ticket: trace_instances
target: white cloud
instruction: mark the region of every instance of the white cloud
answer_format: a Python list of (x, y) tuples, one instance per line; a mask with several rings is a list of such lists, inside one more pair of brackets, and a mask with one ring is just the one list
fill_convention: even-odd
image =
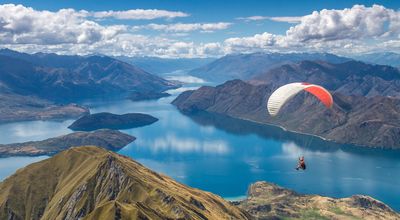
[(250, 21), (256, 21), (265, 20), (269, 18), (270, 17), (264, 16), (251, 16), (247, 17), (240, 17), (236, 18), (239, 20)]
[(269, 20), (280, 22), (294, 23), (298, 23), (301, 22), (302, 17), (268, 17)]
[(93, 12), (90, 14), (96, 18), (111, 18), (127, 20), (150, 20), (160, 18), (164, 18), (169, 19), (181, 17), (187, 17), (190, 15), (188, 14), (183, 12), (177, 11), (172, 11), (153, 9), (131, 9), (133, 10), (119, 11), (105, 11)]
[[(100, 53), (109, 55), (148, 56), (171, 57), (201, 57), (208, 56), (207, 53), (220, 55), (220, 53), (215, 51), (216, 47), (214, 43), (206, 44), (180, 41), (172, 38), (172, 36), (155, 35), (151, 36), (147, 35), (134, 34), (128, 26), (124, 25), (103, 25), (91, 19), (94, 12), (82, 11), (77, 11), (73, 9), (62, 9), (54, 12), (44, 10), (40, 11), (23, 5), (5, 4), (0, 6), (0, 43), (2, 47), (6, 47), (20, 51), (29, 52), (52, 52), (62, 54), (78, 54), (82, 55), (94, 53)], [(173, 32), (173, 34), (182, 34), (178, 32), (195, 31), (210, 31), (224, 29), (228, 27), (230, 23), (218, 22), (220, 23), (213, 23), (171, 24), (152, 27), (154, 28), (163, 28), (168, 32)], [(157, 17), (164, 17), (171, 18), (174, 16), (183, 16), (183, 14), (168, 14), (167, 11), (159, 10), (136, 10), (135, 13), (128, 11), (132, 16), (136, 14), (139, 20), (138, 12), (143, 12), (141, 18), (148, 19)], [(119, 13), (111, 13), (102, 15), (104, 17), (117, 15)], [(120, 13), (119, 18), (128, 18), (126, 14)]]
[(250, 37), (234, 38), (229, 38), (224, 41), (224, 46), (227, 53), (232, 53), (246, 51), (253, 52), (253, 50), (258, 50), (273, 49), (273, 47), (277, 46), (282, 37), (280, 36), (265, 32), (265, 33), (255, 35)]
[(186, 23), (164, 24), (154, 24), (154, 23), (142, 26), (139, 26), (133, 27), (135, 30), (145, 28), (159, 31), (174, 32), (186, 32), (197, 31), (208, 32), (212, 32), (216, 30), (220, 30), (227, 29), (231, 24), (232, 23), (223, 22), (220, 22), (216, 23)]
[(237, 18), (238, 20), (251, 21), (255, 21), (270, 20), (280, 22), (294, 23), (298, 23), (300, 22), (302, 17), (294, 16), (288, 16), (278, 17), (260, 16), (251, 16), (247, 17), (241, 17)]
[(351, 8), (347, 8), (342, 10), (328, 10), (324, 9), (319, 12), (315, 11), (311, 14), (303, 17), (300, 24), (292, 27), (286, 32), (287, 39), (303, 42), (315, 40), (322, 41), (331, 41), (345, 39), (355, 39), (376, 38), (388, 36), (393, 34), (398, 36), (400, 32), (400, 12), (389, 9), (379, 5), (374, 5), (371, 7), (366, 7), (362, 5), (355, 5)]
[(257, 16), (249, 17), (246, 19), (257, 20), (269, 19), (273, 20), (289, 22), (300, 21), (297, 25), (292, 26), (284, 35), (276, 35), (266, 32), (247, 37), (235, 38), (226, 39), (224, 43), (224, 51), (237, 52), (269, 51), (326, 51), (344, 54), (365, 52), (378, 49), (381, 47), (389, 48), (389, 44), (395, 48), (400, 49), (399, 41), (400, 29), (400, 12), (377, 5), (370, 7), (366, 7), (362, 5), (355, 5), (351, 8), (347, 8), (342, 10), (328, 10), (314, 11), (312, 14), (301, 17), (267, 17)]
[[(342, 10), (326, 10), (316, 11), (311, 14), (300, 17), (274, 17), (254, 16), (241, 19), (256, 20), (268, 19), (283, 22), (297, 22), (283, 34), (276, 34), (265, 32), (245, 37), (233, 37), (217, 42), (193, 42), (189, 40), (193, 31), (206, 32), (228, 29), (233, 24), (226, 22), (204, 23), (185, 23), (149, 24), (140, 26), (116, 25), (106, 25), (97, 18), (105, 19), (109, 18), (120, 19), (147, 19), (184, 17), (189, 15), (180, 11), (151, 10), (137, 9), (125, 11), (112, 11), (90, 12), (82, 10), (66, 9), (55, 11), (38, 10), (20, 5), (5, 4), (0, 6), (0, 45), (21, 51), (30, 52), (53, 52), (63, 54), (82, 54), (100, 53), (108, 55), (148, 56), (169, 57), (216, 57), (232, 53), (247, 53), (259, 51), (286, 52), (299, 51), (303, 52), (312, 51), (329, 52), (342, 54), (384, 50), (395, 50), (400, 51), (400, 12), (377, 5), (369, 7), (358, 5)], [(166, 32), (161, 34), (145, 35), (137, 34), (135, 30), (144, 28)]]
[(62, 9), (56, 12), (44, 11), (37, 11), (32, 8), (19, 5), (10, 4), (0, 5), (0, 43), (7, 44), (42, 44), (49, 45), (71, 43), (81, 44), (82, 43), (92, 43), (110, 39), (126, 29), (123, 25), (102, 26), (95, 22), (84, 19), (87, 15), (87, 11), (76, 11), (72, 9)]

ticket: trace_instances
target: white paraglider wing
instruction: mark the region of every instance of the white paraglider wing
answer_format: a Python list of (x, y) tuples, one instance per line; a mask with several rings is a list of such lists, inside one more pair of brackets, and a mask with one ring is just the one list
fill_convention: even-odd
[(268, 101), (267, 106), (268, 111), (270, 115), (275, 116), (286, 102), (288, 100), (304, 89), (301, 85), (301, 83), (290, 83), (279, 88), (273, 92)]
[(290, 99), (298, 93), (303, 90), (307, 91), (317, 97), (326, 107), (330, 108), (333, 104), (333, 100), (331, 94), (327, 90), (320, 86), (307, 83), (302, 83), (298, 82), (296, 83), (291, 83), (280, 87), (272, 93), (268, 100), (267, 107), (268, 111), (271, 116), (276, 116), (279, 112), (283, 105)]

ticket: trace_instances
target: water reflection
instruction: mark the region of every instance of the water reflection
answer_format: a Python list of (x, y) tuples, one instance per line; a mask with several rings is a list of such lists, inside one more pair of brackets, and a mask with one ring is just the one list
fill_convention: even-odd
[(163, 137), (158, 137), (154, 139), (141, 139), (137, 140), (136, 144), (146, 146), (154, 153), (163, 152), (192, 153), (219, 154), (225, 154), (229, 152), (229, 149), (226, 142), (222, 140), (212, 140), (208, 141), (185, 137), (180, 137), (173, 133), (169, 132)]
[(4, 144), (21, 142), (42, 140), (46, 138), (59, 136), (73, 132), (67, 128), (74, 120), (66, 120), (64, 121), (30, 121), (10, 123), (4, 124), (0, 124), (0, 134), (1, 132), (0, 140), (0, 144)]
[(261, 137), (268, 139), (273, 139), (280, 142), (284, 142), (283, 147), (292, 142), (296, 144), (297, 150), (300, 154), (312, 151), (317, 152), (334, 152), (339, 151), (350, 152), (365, 155), (370, 155), (387, 157), (388, 156), (395, 158), (400, 158), (400, 150), (395, 150), (363, 147), (346, 144), (338, 144), (330, 141), (326, 141), (320, 138), (293, 132), (286, 131), (279, 127), (265, 124), (262, 124), (235, 118), (219, 114), (201, 111), (199, 112), (189, 114), (181, 112), (181, 113), (190, 118), (195, 122), (204, 128), (213, 127), (223, 130), (232, 134), (245, 136), (251, 134), (256, 134)]
[[(226, 158), (226, 169), (217, 175), (225, 177), (221, 181), (233, 188), (237, 188), (236, 194), (231, 192), (227, 189), (216, 189), (212, 187), (208, 188), (211, 191), (218, 190), (219, 194), (228, 197), (242, 196), (237, 191), (244, 192), (248, 184), (257, 180), (266, 180), (291, 188), (303, 193), (318, 194), (335, 197), (344, 197), (356, 194), (365, 194), (370, 195), (387, 203), (396, 209), (400, 210), (400, 202), (398, 198), (400, 194), (399, 184), (400, 166), (400, 151), (376, 149), (369, 149), (348, 145), (341, 145), (304, 135), (284, 131), (277, 127), (259, 124), (215, 114), (204, 112), (188, 115), (195, 123), (201, 126), (201, 130), (207, 130), (210, 126), (208, 138), (218, 136), (226, 141), (230, 154), (218, 158), (219, 162)], [(307, 172), (299, 172), (294, 170), (299, 155), (305, 155), (308, 166)], [(197, 183), (191, 183), (208, 189), (206, 184)], [(209, 159), (206, 164), (200, 164), (206, 166), (215, 162)], [(236, 170), (231, 174), (228, 167), (232, 167)], [(222, 166), (221, 164), (217, 164), (213, 167)]]

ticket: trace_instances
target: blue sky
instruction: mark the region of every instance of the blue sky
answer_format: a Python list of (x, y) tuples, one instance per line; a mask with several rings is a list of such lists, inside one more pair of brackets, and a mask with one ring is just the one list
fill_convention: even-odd
[[(285, 1), (238, 1), (218, 1), (212, 0), (192, 1), (188, 0), (104, 1), (87, 1), (68, 0), (46, 1), (36, 0), (34, 1), (0, 1), (0, 38), (0, 46), (28, 52), (40, 51), (73, 54), (102, 53), (111, 55), (181, 57), (196, 57), (221, 56), (230, 53), (271, 52), (322, 51), (342, 54), (355, 53), (363, 53), (387, 50), (398, 52), (400, 47), (399, 33), (395, 30), (400, 28), (400, 1), (350, 1), (346, 0), (326, 1), (299, 0)], [(125, 13), (126, 17), (119, 17), (118, 12)], [(73, 9), (65, 15), (64, 9)], [(48, 16), (47, 11), (54, 13)], [(106, 16), (105, 12), (112, 12)], [(319, 14), (312, 14), (315, 10)], [(373, 22), (378, 18), (380, 22)], [(288, 34), (290, 28), (294, 29)]]

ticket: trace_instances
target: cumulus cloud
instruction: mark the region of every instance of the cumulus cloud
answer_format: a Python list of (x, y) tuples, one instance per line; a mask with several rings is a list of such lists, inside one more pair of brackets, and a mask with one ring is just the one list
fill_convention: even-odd
[[(0, 46), (27, 52), (53, 52), (61, 54), (83, 54), (100, 53), (109, 55), (148, 56), (171, 57), (202, 57), (209, 56), (208, 54), (220, 55), (219, 48), (213, 43), (204, 43), (185, 42), (174, 39), (170, 36), (166, 37), (161, 35), (142, 35), (133, 33), (132, 28), (126, 25), (103, 25), (92, 19), (94, 15), (97, 17), (104, 17), (117, 16), (121, 19), (131, 19), (136, 18), (149, 19), (159, 17), (171, 18), (175, 16), (187, 16), (180, 13), (171, 13), (161, 10), (130, 10), (128, 14), (111, 12), (97, 14), (83, 10), (79, 11), (72, 9), (62, 9), (57, 11), (37, 10), (21, 5), (5, 4), (0, 6)], [(205, 32), (223, 29), (227, 28), (231, 23), (218, 22), (220, 23), (199, 23), (158, 25), (152, 24), (148, 26), (154, 29), (158, 29), (175, 34), (185, 33), (196, 30)]]
[(400, 32), (400, 12), (389, 9), (379, 5), (374, 5), (371, 7), (366, 7), (362, 5), (355, 5), (351, 8), (347, 8), (342, 10), (328, 10), (314, 11), (312, 14), (302, 17), (300, 24), (292, 27), (285, 33), (289, 39), (303, 42), (315, 40), (324, 41), (329, 41), (345, 39), (352, 39), (375, 38), (383, 37), (393, 35), (398, 35)]
[(137, 26), (132, 28), (136, 29), (140, 29), (144, 28), (149, 29), (160, 31), (173, 32), (186, 32), (197, 31), (208, 32), (212, 32), (216, 30), (220, 30), (227, 29), (231, 24), (232, 23), (223, 22), (220, 22), (216, 23), (186, 23), (164, 24), (154, 24), (154, 23), (142, 26)]
[(238, 37), (233, 38), (229, 38), (224, 41), (224, 50), (228, 53), (234, 53), (246, 51), (248, 52), (252, 52), (266, 50), (273, 50), (274, 48), (275, 47), (280, 45), (283, 37), (278, 35), (270, 34), (272, 33), (264, 32), (266, 33), (258, 34), (254, 35), (254, 36), (238, 38)]
[[(259, 51), (284, 52), (303, 51), (314, 51), (340, 53), (356, 53), (374, 51), (380, 49), (400, 50), (400, 12), (377, 5), (369, 7), (358, 5), (341, 10), (326, 10), (316, 11), (311, 14), (300, 17), (276, 17), (254, 16), (241, 19), (256, 20), (263, 20), (267, 19), (282, 22), (294, 23), (284, 34), (276, 34), (265, 31), (251, 36), (243, 37), (232, 37), (216, 42), (193, 42), (188, 40), (192, 31), (211, 32), (228, 28), (233, 24), (226, 22), (204, 23), (175, 23), (157, 24), (153, 23), (141, 26), (117, 25), (104, 24), (100, 19), (150, 19), (163, 18), (168, 19), (189, 16), (186, 13), (153, 9), (149, 10), (137, 9), (125, 11), (110, 11), (90, 12), (82, 10), (66, 9), (55, 11), (38, 10), (20, 5), (6, 4), (0, 6), (0, 46), (27, 52), (54, 52), (64, 54), (81, 54), (100, 53), (113, 55), (175, 57), (216, 57), (232, 53), (247, 53)], [(165, 32), (160, 34), (138, 34), (137, 29), (147, 29)]]
[(62, 9), (56, 12), (44, 11), (37, 11), (32, 8), (19, 5), (10, 4), (0, 5), (0, 43), (7, 44), (48, 44), (83, 43), (92, 43), (103, 40), (110, 39), (127, 28), (123, 25), (111, 25), (106, 27), (102, 26), (95, 22), (85, 19), (88, 13), (87, 11), (76, 11), (73, 9)]
[(369, 50), (374, 50), (374, 47), (392, 45), (399, 49), (400, 45), (397, 43), (400, 35), (400, 12), (379, 5), (375, 5), (368, 7), (361, 5), (355, 5), (351, 8), (347, 8), (342, 10), (330, 10), (324, 9), (320, 11), (314, 11), (312, 14), (300, 17), (269, 17), (255, 16), (246, 18), (252, 20), (258, 20), (269, 19), (277, 21), (294, 22), (300, 22), (287, 30), (285, 35), (276, 35), (266, 32), (247, 37), (237, 38), (230, 38), (225, 40), (225, 50), (232, 51), (244, 51), (251, 52), (255, 50), (282, 51), (325, 51), (341, 53), (346, 53), (365, 52)]
[(133, 10), (119, 11), (106, 11), (92, 12), (91, 15), (97, 18), (111, 18), (127, 20), (148, 20), (160, 18), (165, 18), (169, 19), (181, 17), (187, 17), (190, 15), (188, 14), (183, 12), (177, 11), (172, 11), (153, 9), (131, 9)]

